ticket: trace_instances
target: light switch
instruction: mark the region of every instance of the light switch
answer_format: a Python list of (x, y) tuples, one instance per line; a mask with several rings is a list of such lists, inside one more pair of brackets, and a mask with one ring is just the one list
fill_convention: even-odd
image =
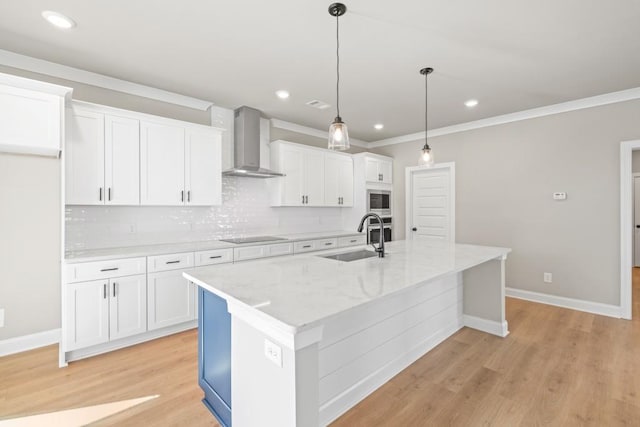
[(556, 200), (566, 200), (567, 198), (567, 193), (565, 192), (554, 192), (553, 195), (553, 199)]
[(265, 357), (271, 361), (279, 367), (282, 367), (282, 351), (281, 347), (275, 344), (267, 339), (264, 339), (264, 347)]

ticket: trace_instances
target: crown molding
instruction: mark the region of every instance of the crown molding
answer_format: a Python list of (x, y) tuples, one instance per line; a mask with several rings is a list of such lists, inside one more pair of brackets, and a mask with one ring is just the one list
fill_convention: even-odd
[(80, 69), (63, 65), (0, 49), (0, 64), (19, 69), (103, 88), (172, 104), (203, 111), (208, 110), (213, 103), (211, 102), (144, 85), (131, 82)]
[[(492, 117), (475, 121), (429, 130), (427, 134), (428, 138), (436, 137), (451, 134), (530, 119), (595, 107), (616, 103), (640, 99), (640, 87), (609, 93), (551, 105)], [(386, 139), (369, 143), (367, 148), (374, 148), (398, 144), (420, 140), (425, 138), (425, 131)]]
[[(278, 119), (271, 119), (271, 123), (273, 127), (280, 129), (286, 130), (311, 136), (322, 138), (328, 138), (328, 131), (324, 131), (317, 129), (285, 121)], [(368, 148), (371, 146), (367, 142), (353, 138), (349, 138), (350, 144), (359, 147), (364, 148)]]

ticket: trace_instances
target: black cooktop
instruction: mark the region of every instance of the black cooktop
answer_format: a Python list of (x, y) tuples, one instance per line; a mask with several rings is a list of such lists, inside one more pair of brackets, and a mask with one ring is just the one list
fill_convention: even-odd
[(251, 237), (237, 238), (225, 239), (221, 239), (222, 242), (224, 242), (236, 244), (255, 243), (267, 242), (276, 241), (287, 240), (289, 239), (279, 237), (269, 236), (255, 236)]

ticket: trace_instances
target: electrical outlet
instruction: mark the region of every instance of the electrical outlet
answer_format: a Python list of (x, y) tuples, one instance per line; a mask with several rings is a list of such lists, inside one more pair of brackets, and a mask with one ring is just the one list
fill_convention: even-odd
[(543, 281), (546, 283), (552, 283), (552, 273), (545, 272), (543, 275)]
[(282, 351), (281, 347), (266, 339), (264, 341), (264, 347), (265, 357), (279, 367), (282, 367)]
[(0, 309), (0, 327), (4, 327), (4, 323), (5, 311), (4, 309)]

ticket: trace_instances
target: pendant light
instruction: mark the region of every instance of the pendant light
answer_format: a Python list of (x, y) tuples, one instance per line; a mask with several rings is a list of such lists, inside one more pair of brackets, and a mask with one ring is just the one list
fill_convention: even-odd
[(428, 75), (433, 72), (433, 68), (428, 67), (420, 70), (420, 74), (425, 75), (425, 144), (422, 150), (419, 160), (419, 165), (432, 166), (434, 163), (434, 157), (431, 149), (428, 143), (427, 137), (428, 127)]
[(334, 3), (330, 5), (328, 10), (330, 15), (336, 17), (336, 56), (337, 60), (336, 65), (336, 72), (337, 76), (336, 85), (336, 102), (337, 114), (329, 129), (328, 148), (334, 150), (346, 150), (350, 148), (347, 125), (342, 120), (340, 116), (339, 103), (340, 61), (339, 63), (339, 17), (343, 15), (346, 11), (346, 6), (341, 3)]

